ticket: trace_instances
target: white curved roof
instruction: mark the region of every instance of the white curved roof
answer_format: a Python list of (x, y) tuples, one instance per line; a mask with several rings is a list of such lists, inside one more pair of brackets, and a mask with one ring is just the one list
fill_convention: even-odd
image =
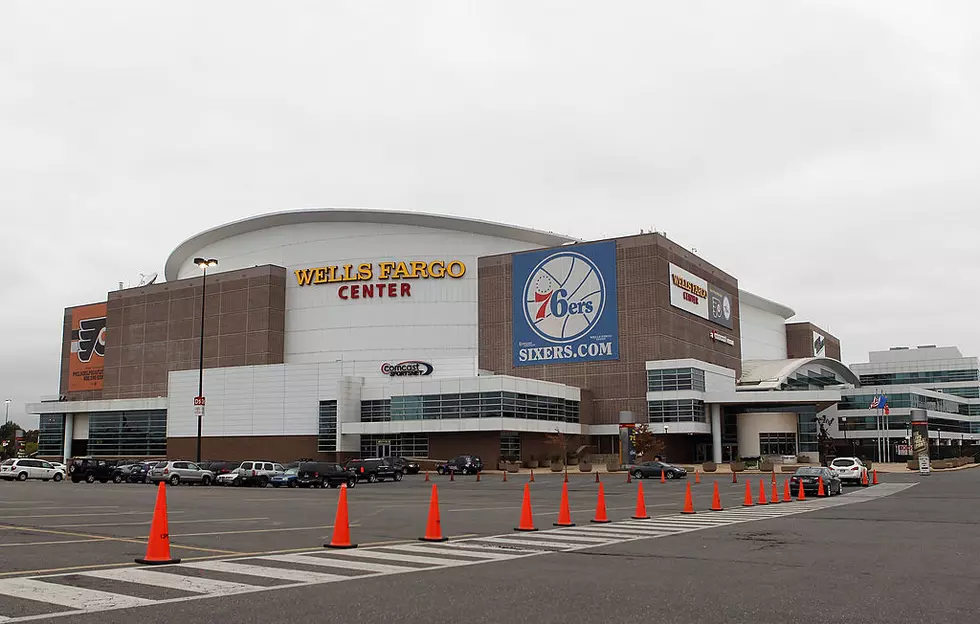
[(737, 384), (747, 389), (767, 390), (772, 389), (783, 389), (788, 383), (789, 377), (799, 372), (805, 373), (811, 371), (816, 371), (822, 368), (830, 370), (845, 383), (856, 385), (861, 385), (858, 376), (845, 365), (837, 360), (830, 358), (812, 357), (781, 360), (747, 360), (742, 362), (742, 373)]
[(784, 305), (765, 298), (745, 290), (739, 289), (739, 300), (740, 304), (746, 304), (759, 309), (782, 316), (785, 320), (795, 316), (796, 312), (792, 309)]
[(232, 222), (206, 230), (191, 237), (179, 244), (167, 259), (164, 272), (165, 278), (169, 281), (178, 279), (178, 270), (183, 263), (200, 249), (226, 238), (279, 226), (319, 222), (332, 222), (393, 224), (414, 226), (471, 233), (520, 241), (544, 247), (555, 246), (580, 240), (564, 235), (477, 219), (427, 213), (356, 208), (318, 208), (283, 211), (259, 215)]

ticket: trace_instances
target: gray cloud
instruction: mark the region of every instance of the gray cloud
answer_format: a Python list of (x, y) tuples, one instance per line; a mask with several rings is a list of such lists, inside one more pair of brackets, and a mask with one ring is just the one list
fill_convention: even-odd
[(656, 227), (738, 277), (743, 287), (787, 304), (843, 339), (846, 361), (861, 361), (869, 349), (923, 342), (960, 345), (967, 354), (980, 354), (980, 340), (964, 331), (980, 301), (968, 285), (980, 266), (976, 256), (980, 83), (979, 10), (973, 2), (792, 2), (576, 3), (562, 2), (292, 3), (286, 8), (266, 3), (3, 3), (0, 10), (0, 196), (3, 207), (0, 322), (12, 329), (0, 370), (0, 393), (20, 403), (56, 393), (62, 308), (100, 299), (120, 281), (134, 282), (141, 271), (158, 270), (174, 245), (200, 229), (245, 216), (284, 208), (349, 205), (443, 212), (501, 220), (593, 239)]

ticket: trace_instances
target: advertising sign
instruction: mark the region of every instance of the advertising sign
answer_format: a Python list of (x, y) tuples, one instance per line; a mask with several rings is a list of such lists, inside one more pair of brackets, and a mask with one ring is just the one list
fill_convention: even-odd
[(709, 320), (728, 329), (733, 329), (733, 298), (731, 294), (719, 288), (709, 284), (708, 287), (708, 300)]
[(825, 357), (826, 351), (825, 337), (819, 333), (814, 331), (812, 335), (813, 353), (814, 357)]
[(608, 241), (515, 255), (513, 262), (513, 360), (515, 366), (618, 359), (618, 319), (615, 241)]
[(930, 473), (928, 423), (928, 419), (926, 411), (922, 409), (915, 408), (910, 410), (912, 455), (918, 459), (920, 474), (926, 475)]
[[(466, 272), (466, 266), (461, 260), (412, 261), (385, 261), (374, 263), (366, 263), (322, 266), (296, 269), (294, 273), (299, 287), (315, 285), (332, 285), (341, 284), (337, 289), (337, 297), (343, 300), (378, 299), (389, 299), (413, 296), (411, 280), (434, 279), (438, 280), (446, 278), (457, 279), (462, 278)], [(359, 283), (375, 281), (380, 283)]]
[(103, 388), (104, 363), (106, 332), (106, 302), (72, 308), (71, 345), (70, 349), (68, 391), (99, 390)]
[(709, 319), (709, 307), (708, 303), (709, 295), (707, 281), (671, 263), (669, 263), (669, 282), (670, 304), (675, 307), (680, 308), (704, 319)]
[(381, 373), (392, 377), (405, 376), (427, 376), (432, 374), (434, 367), (429, 363), (421, 361), (405, 361), (397, 364), (383, 363), (381, 367)]

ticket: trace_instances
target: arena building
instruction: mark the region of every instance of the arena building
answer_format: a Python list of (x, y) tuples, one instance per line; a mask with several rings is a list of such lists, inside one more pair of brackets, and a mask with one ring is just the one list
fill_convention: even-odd
[(676, 461), (816, 453), (816, 416), (836, 408), (842, 391), (859, 386), (858, 377), (840, 362), (840, 342), (811, 322), (791, 322), (793, 309), (739, 289), (738, 279), (656, 232), (599, 241), (581, 241), (559, 234), (465, 218), (393, 211), (325, 209), (280, 212), (249, 218), (202, 232), (181, 243), (165, 262), (165, 282), (109, 292), (104, 300), (64, 310), (60, 393), (27, 408), (41, 417), (41, 455), (65, 458), (72, 456), (195, 458), (200, 424), (203, 459), (324, 459), (392, 454), (441, 460), (462, 453), (480, 454), (491, 465), (501, 457), (544, 458), (558, 453), (549, 434), (562, 433), (589, 454), (620, 457), (632, 425), (646, 423), (667, 441), (666, 456)]

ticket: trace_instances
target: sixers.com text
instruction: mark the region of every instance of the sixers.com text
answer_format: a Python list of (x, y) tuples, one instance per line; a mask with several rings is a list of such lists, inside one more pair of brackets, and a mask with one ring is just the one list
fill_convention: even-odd
[(520, 348), (518, 353), (520, 362), (529, 362), (545, 360), (572, 359), (612, 355), (612, 342), (593, 342), (589, 343), (581, 343), (577, 345), (568, 345)]

